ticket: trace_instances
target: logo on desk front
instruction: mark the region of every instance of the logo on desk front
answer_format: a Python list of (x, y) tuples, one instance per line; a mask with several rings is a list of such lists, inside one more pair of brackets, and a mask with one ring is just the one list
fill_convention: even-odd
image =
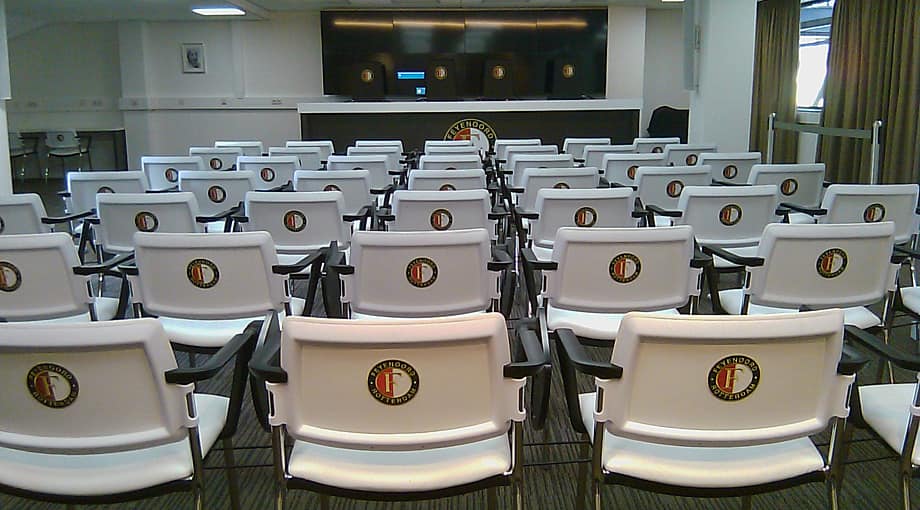
[(796, 179), (792, 178), (788, 178), (781, 182), (780, 189), (781, 193), (785, 196), (791, 196), (797, 191), (798, 187), (798, 183)]
[(142, 211), (137, 213), (134, 220), (135, 225), (138, 230), (142, 232), (153, 232), (157, 230), (158, 226), (158, 219), (152, 212)]
[(79, 392), (79, 386), (75, 375), (64, 367), (50, 363), (41, 363), (31, 368), (27, 375), (26, 382), (29, 392), (33, 398), (44, 406), (56, 409), (69, 406), (77, 399)]
[(886, 210), (883, 204), (875, 203), (870, 205), (865, 209), (863, 214), (864, 222), (868, 223), (881, 222), (885, 218)]
[(501, 80), (505, 78), (506, 74), (506, 70), (504, 66), (500, 65), (494, 65), (491, 71), (491, 75), (493, 79), (497, 80)]
[(572, 79), (575, 75), (575, 66), (572, 64), (566, 64), (562, 66), (562, 74), (563, 78), (568, 79)]
[(392, 359), (383, 361), (372, 367), (368, 374), (368, 389), (373, 398), (386, 405), (399, 405), (404, 404), (413, 399), (418, 392), (420, 383), (418, 372), (412, 365), (404, 361)]
[(364, 68), (360, 73), (360, 80), (365, 83), (370, 83), (375, 79), (375, 74), (372, 70), (368, 68)]
[(473, 146), (477, 147), (481, 154), (487, 152), (496, 139), (497, 135), (494, 129), (486, 122), (480, 119), (468, 118), (457, 121), (449, 127), (444, 136), (444, 140), (470, 140)]
[(448, 70), (446, 66), (436, 66), (434, 70), (434, 75), (437, 80), (445, 80), (448, 75)]
[(9, 292), (15, 292), (21, 285), (22, 282), (20, 270), (14, 265), (14, 264), (4, 261), (0, 263), (0, 291)]
[(710, 370), (708, 377), (708, 384), (710, 392), (717, 398), (724, 401), (737, 401), (745, 398), (752, 394), (758, 386), (761, 376), (761, 369), (755, 360), (747, 356), (741, 355), (732, 355), (719, 360)]

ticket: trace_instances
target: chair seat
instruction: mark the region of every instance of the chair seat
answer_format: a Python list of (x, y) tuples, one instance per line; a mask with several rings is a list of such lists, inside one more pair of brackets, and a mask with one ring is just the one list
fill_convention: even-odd
[(905, 287), (900, 289), (899, 290), (901, 299), (905, 307), (916, 313), (920, 313), (920, 287)]
[[(626, 314), (584, 312), (559, 308), (549, 305), (547, 309), (547, 329), (551, 331), (561, 328), (571, 329), (577, 336), (594, 339), (612, 341), (616, 339), (620, 323)], [(666, 315), (679, 315), (678, 309), (667, 309), (651, 313)]]
[[(865, 420), (880, 437), (897, 453), (901, 455), (910, 417), (910, 409), (913, 404), (914, 394), (916, 390), (916, 383), (903, 383), (901, 384), (883, 384), (862, 386), (858, 387), (862, 415)], [(920, 435), (913, 447), (911, 462), (915, 465), (920, 464), (920, 453), (917, 448), (920, 443)]]
[(225, 224), (225, 220), (219, 220), (217, 221), (213, 221), (204, 223), (205, 232), (212, 233), (220, 233), (224, 232)]
[[(743, 257), (753, 257), (757, 256), (758, 246), (754, 246), (736, 247), (726, 248), (726, 250)], [(732, 263), (727, 260), (717, 256), (713, 256), (714, 267), (718, 269), (721, 268), (736, 268), (741, 267), (736, 264)]]
[(537, 246), (535, 243), (532, 247), (532, 251), (537, 258), (542, 261), (548, 261), (552, 259), (553, 247), (545, 247)]
[[(867, 307), (849, 307), (843, 309), (844, 313), (844, 320), (845, 324), (857, 327), (861, 329), (867, 329), (881, 325), (881, 319), (872, 312)], [(719, 291), (719, 299), (724, 310), (728, 313), (734, 315), (740, 314), (743, 295), (743, 289), (728, 289)], [(748, 315), (760, 315), (786, 313), (793, 313), (799, 311), (796, 309), (782, 308), (759, 305), (751, 303), (749, 307)]]
[[(189, 442), (187, 437), (173, 443), (137, 450), (102, 454), (64, 455), (37, 453), (4, 448), (0, 448), (0, 484), (39, 493), (72, 496), (93, 496), (124, 493), (188, 478), (193, 474), (193, 468)], [(203, 455), (207, 454), (216, 441), (226, 421), (229, 399), (217, 395), (195, 394), (195, 401), (199, 419), (199, 432)]]
[[(113, 320), (117, 312), (118, 302), (118, 298), (100, 297), (93, 297), (97, 314), (97, 320), (102, 321)], [(43, 320), (29, 321), (35, 323), (75, 323), (90, 322), (91, 319), (88, 311), (75, 315)]]
[[(160, 320), (170, 341), (184, 345), (206, 348), (219, 348), (228, 342), (233, 336), (242, 332), (253, 320), (263, 320), (265, 316), (236, 319), (218, 320), (206, 320), (186, 319), (160, 316)], [(292, 315), (302, 315), (306, 300), (299, 298), (292, 298), (290, 303)], [(284, 313), (278, 318), (283, 319)]]
[(654, 220), (656, 228), (657, 227), (672, 226), (673, 222), (671, 217), (664, 216), (654, 215)]
[(298, 441), (294, 445), (288, 464), (288, 472), (294, 477), (336, 487), (363, 491), (386, 492), (417, 492), (441, 489), (470, 483), (494, 476), (506, 474), (510, 471), (512, 459), (511, 447), (507, 434), (469, 444), (415, 451), (377, 451), (342, 449)]
[[(824, 459), (810, 439), (806, 437), (777, 443), (738, 447), (691, 447), (649, 443), (622, 438), (605, 432), (602, 456), (602, 463), (605, 470), (609, 472), (667, 485), (713, 489), (743, 487), (774, 482), (822, 470), (825, 465)], [(578, 395), (582, 419), (589, 434), (593, 435), (596, 393)]]
[(789, 222), (791, 224), (815, 224), (815, 217), (805, 213), (794, 212), (790, 212), (788, 216)]

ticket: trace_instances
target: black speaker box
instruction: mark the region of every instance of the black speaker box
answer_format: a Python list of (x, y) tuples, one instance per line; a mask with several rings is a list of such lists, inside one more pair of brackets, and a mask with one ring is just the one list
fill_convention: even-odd
[(573, 56), (568, 57), (554, 58), (550, 64), (549, 81), (548, 89), (552, 97), (559, 98), (580, 98), (585, 93), (585, 89), (584, 73), (580, 71), (581, 64), (579, 60)]
[(372, 100), (383, 99), (385, 95), (385, 70), (383, 64), (378, 62), (362, 62), (351, 66), (347, 82), (354, 100)]
[(455, 60), (451, 59), (435, 59), (429, 62), (426, 72), (426, 95), (429, 100), (452, 100), (457, 99), (458, 67)]
[(483, 75), (483, 97), (490, 99), (505, 99), (514, 97), (513, 86), (514, 77), (512, 63), (511, 59), (486, 59)]

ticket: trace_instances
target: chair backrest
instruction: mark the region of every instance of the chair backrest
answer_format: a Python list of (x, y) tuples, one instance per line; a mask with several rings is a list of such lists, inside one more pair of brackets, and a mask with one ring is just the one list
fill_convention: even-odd
[(340, 191), (343, 195), (346, 214), (355, 214), (364, 206), (374, 203), (374, 199), (371, 193), (371, 180), (369, 170), (306, 171), (295, 171), (294, 182), (294, 191)]
[(320, 150), (321, 161), (326, 161), (335, 151), (333, 143), (331, 140), (314, 140), (312, 141), (287, 141), (285, 147), (290, 148), (307, 148), (312, 147), (319, 148)]
[(92, 172), (67, 172), (67, 188), (70, 194), (70, 210), (75, 213), (89, 210), (95, 208), (97, 194), (110, 193), (142, 193), (146, 191), (147, 187), (146, 177), (142, 171), (96, 171)]
[(198, 213), (198, 202), (192, 192), (176, 192), (172, 193), (134, 193), (98, 194), (96, 208), (100, 223), (93, 228), (97, 239), (108, 253), (125, 253), (134, 250), (133, 237), (136, 232), (184, 233), (203, 232), (203, 226), (195, 220)]
[(754, 185), (775, 184), (778, 189), (780, 201), (793, 203), (809, 207), (816, 207), (820, 204), (825, 173), (825, 164), (820, 162), (815, 164), (759, 164), (752, 167), (748, 183)]
[(237, 147), (189, 147), (189, 156), (200, 156), (205, 163), (206, 167), (211, 170), (231, 170), (238, 157), (243, 156), (243, 152), (241, 148)]
[(340, 170), (368, 170), (371, 180), (371, 186), (378, 189), (386, 187), (393, 182), (393, 178), (389, 174), (387, 156), (381, 155), (373, 155), (351, 156), (331, 155), (327, 161), (327, 170), (331, 171)]
[(75, 130), (59, 130), (57, 131), (48, 131), (45, 135), (45, 144), (50, 150), (75, 149), (80, 147), (80, 140)]
[(624, 313), (630, 311), (653, 311), (679, 307), (687, 303), (691, 295), (698, 295), (700, 269), (689, 267), (693, 254), (693, 232), (689, 226), (674, 227), (639, 228), (589, 228), (564, 227), (557, 230), (552, 259), (558, 263), (557, 270), (546, 272), (546, 296), (552, 306), (575, 311), (606, 313)]
[(485, 188), (444, 193), (437, 191), (420, 191), (398, 190), (393, 193), (392, 202), (392, 210), (397, 219), (388, 228), (392, 231), (440, 231), (479, 228), (494, 229), (494, 221), (487, 218), (491, 208), (489, 192)]
[(699, 155), (703, 153), (711, 153), (718, 152), (717, 146), (713, 144), (670, 144), (665, 146), (665, 159), (668, 165), (679, 166), (685, 165), (690, 166), (696, 165), (699, 161)]
[(167, 384), (163, 374), (177, 366), (170, 344), (161, 324), (153, 318), (78, 324), (4, 323), (0, 329), (0, 379), (5, 389), (0, 399), (4, 404), (4, 412), (0, 414), (0, 447), (50, 454), (92, 454), (116, 452), (173, 443), (188, 437), (187, 429), (197, 425), (197, 417), (190, 416), (186, 400), (194, 385)]
[(608, 137), (603, 138), (564, 138), (563, 144), (562, 153), (572, 154), (574, 158), (580, 159), (584, 159), (584, 150), (586, 146), (593, 145), (609, 145), (612, 140)]
[(480, 169), (442, 170), (414, 170), (409, 173), (408, 190), (431, 191), (448, 191), (486, 188), (486, 176), (484, 170)]
[(300, 168), (299, 159), (295, 156), (279, 156), (242, 156), (237, 159), (237, 169), (241, 171), (252, 171), (255, 175), (258, 181), (257, 187), (264, 189), (268, 189), (274, 187), (283, 185), (288, 182), (292, 182), (294, 172)]
[(481, 153), (479, 147), (475, 146), (431, 146), (426, 153), (427, 156), (441, 155), (454, 156), (474, 156), (481, 159)]
[(537, 138), (532, 138), (530, 139), (496, 139), (493, 144), (493, 150), (496, 159), (503, 160), (507, 160), (507, 152), (510, 147), (523, 146), (542, 145), (541, 139)]
[(355, 147), (393, 147), (397, 148), (400, 155), (405, 152), (403, 142), (400, 140), (355, 140)]
[(89, 278), (75, 275), (72, 268), (81, 265), (70, 234), (62, 232), (53, 233), (5, 235), (0, 237), (0, 304), (0, 317), (8, 321), (41, 320), (82, 315), (88, 318), (90, 298), (86, 286)]
[(368, 156), (381, 155), (386, 156), (388, 170), (397, 170), (402, 168), (401, 159), (402, 161), (402, 152), (400, 147), (393, 145), (366, 145), (362, 146), (347, 147), (347, 156)]
[(259, 141), (215, 141), (214, 146), (218, 148), (228, 147), (235, 148), (233, 147), (240, 148), (243, 156), (250, 157), (262, 156), (264, 152), (264, 147), (263, 142)]
[(604, 170), (602, 171), (609, 183), (618, 183), (626, 185), (633, 185), (636, 177), (636, 172), (640, 166), (665, 166), (664, 155), (661, 153), (604, 153), (600, 169)]
[[(287, 384), (267, 384), (274, 401), (274, 413), (269, 420), (272, 425), (287, 425), (288, 434), (297, 439), (356, 450), (397, 450), (445, 447), (507, 434), (512, 420), (522, 420), (524, 412), (518, 405), (525, 381), (503, 378), (502, 367), (511, 361), (505, 322), (500, 314), (489, 313), (465, 317), (404, 320), (340, 320), (300, 317), (284, 319), (281, 345), (282, 368), (289, 374)], [(464, 402), (464, 406), (445, 406), (446, 402)], [(335, 398), (330, 398), (330, 388), (335, 388)]]
[(610, 154), (633, 154), (633, 149), (632, 145), (608, 145), (589, 145), (585, 147), (583, 152), (584, 166), (589, 166), (599, 168), (603, 168), (603, 162), (605, 157)]
[(151, 233), (137, 232), (135, 236), (135, 259), (138, 271), (137, 277), (131, 277), (132, 299), (143, 304), (145, 312), (153, 315), (189, 319), (218, 319), (263, 317), (274, 311), (281, 311), (289, 299), (284, 292), (285, 278), (272, 272), (272, 266), (278, 264), (274, 243), (269, 232), (202, 233)]
[(497, 274), (487, 271), (487, 264), (491, 257), (490, 234), (486, 229), (472, 229), (437, 232), (382, 232), (360, 231), (353, 234), (350, 263), (356, 268), (354, 274), (342, 277), (345, 282), (344, 301), (350, 302), (352, 311), (361, 314), (392, 317), (431, 317), (468, 313), (487, 310), (493, 298), (497, 297)]
[(321, 155), (322, 149), (318, 147), (269, 147), (269, 156), (275, 157), (280, 156), (292, 156), (297, 158), (297, 170), (319, 170), (323, 169), (322, 161), (326, 160)]
[(571, 154), (522, 154), (514, 153), (509, 156), (508, 164), (505, 168), (512, 171), (511, 181), (514, 186), (521, 186), (524, 169), (531, 168), (574, 168), (574, 159)]
[[(765, 444), (809, 436), (825, 430), (830, 418), (847, 416), (848, 388), (855, 377), (838, 375), (837, 370), (842, 350), (843, 314), (839, 309), (807, 313), (748, 316), (668, 316), (636, 313), (627, 315), (621, 323), (612, 355), (612, 363), (624, 368), (622, 378), (597, 382), (603, 396), (595, 412), (595, 420), (605, 424), (606, 430), (618, 437), (676, 446), (743, 446)], [(681, 388), (677, 391), (661, 391), (665, 388)]]
[(482, 162), (478, 154), (461, 154), (453, 155), (438, 153), (440, 154), (427, 154), (420, 157), (418, 169), (423, 170), (444, 170), (471, 169), (482, 168)]
[(739, 153), (700, 153), (697, 163), (699, 165), (708, 165), (712, 167), (712, 179), (728, 182), (737, 183), (747, 183), (750, 172), (753, 166), (761, 163), (761, 152), (741, 152)]
[(777, 204), (777, 189), (775, 185), (763, 185), (759, 186), (685, 186), (679, 198), (677, 208), (683, 213), (681, 217), (672, 219), (674, 225), (692, 225), (697, 242), (703, 245), (724, 247), (739, 246), (753, 246), (759, 243), (763, 229), (767, 224), (780, 221), (775, 212)]
[(347, 248), (350, 242), (350, 225), (344, 222), (344, 198), (342, 193), (337, 191), (321, 191), (317, 192), (248, 192), (245, 197), (245, 209), (248, 222), (242, 224), (243, 231), (265, 231), (270, 233), (278, 253), (302, 253), (329, 245), (331, 241), (336, 241), (340, 248)]
[(757, 255), (765, 259), (764, 266), (749, 268), (750, 282), (745, 292), (750, 294), (751, 303), (790, 308), (804, 306), (815, 308), (849, 307), (873, 304), (881, 300), (889, 290), (893, 290), (899, 265), (891, 263), (895, 226), (891, 221), (873, 224), (842, 224), (822, 225), (770, 224), (765, 227)]
[(179, 187), (180, 191), (188, 191), (194, 193), (202, 215), (213, 216), (234, 207), (244, 200), (246, 192), (251, 191), (258, 188), (258, 182), (254, 173), (249, 171), (198, 171), (192, 172), (180, 171)]
[[(522, 155), (541, 155), (545, 156), (554, 155), (558, 155), (558, 148), (554, 145), (513, 145), (505, 149), (507, 164), (506, 162), (505, 168), (510, 168), (513, 164), (515, 158)], [(567, 156), (571, 158), (571, 154)]]
[(35, 193), (25, 193), (21, 194), (8, 194), (0, 195), (0, 235), (19, 234), (33, 234), (51, 232), (50, 226), (41, 223), (41, 218), (47, 216), (46, 211), (40, 196)]
[(680, 144), (681, 142), (680, 137), (648, 138), (643, 138), (635, 138), (633, 143), (636, 153), (664, 153), (665, 146), (671, 144)]
[(637, 223), (631, 214), (634, 208), (634, 200), (632, 188), (625, 188), (583, 189), (564, 189), (546, 188), (538, 190), (534, 210), (539, 213), (539, 219), (530, 220), (529, 233), (534, 245), (552, 249), (557, 230), (562, 227), (602, 228), (607, 227), (635, 227)]
[(825, 216), (818, 216), (818, 222), (830, 224), (847, 223), (874, 223), (891, 220), (895, 225), (895, 243), (899, 244), (907, 242), (917, 233), (918, 229), (916, 210), (918, 206), (918, 193), (920, 185), (916, 184), (868, 185), (843, 184), (833, 184), (826, 189), (821, 206), (829, 212)]
[(521, 186), (525, 191), (517, 199), (518, 206), (527, 211), (531, 211), (535, 209), (538, 192), (543, 189), (551, 188), (556, 189), (586, 189), (598, 187), (600, 177), (596, 168), (582, 167), (572, 167), (570, 168), (527, 168), (522, 171)]
[(180, 171), (204, 171), (206, 168), (203, 159), (199, 156), (143, 156), (141, 159), (141, 169), (146, 175), (150, 189), (165, 189), (173, 187), (177, 185)]
[(466, 139), (468, 140), (426, 140), (423, 147), (424, 153), (428, 154), (430, 149), (437, 147), (472, 147), (473, 145), (472, 140)]
[(650, 204), (669, 209), (676, 209), (682, 189), (687, 186), (706, 186), (711, 184), (711, 169), (707, 166), (677, 166), (675, 167), (639, 167), (636, 173), (637, 196), (641, 199), (643, 204)]

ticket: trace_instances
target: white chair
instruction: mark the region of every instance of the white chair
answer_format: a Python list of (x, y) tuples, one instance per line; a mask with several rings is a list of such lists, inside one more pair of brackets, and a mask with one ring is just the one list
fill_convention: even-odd
[(761, 163), (761, 154), (758, 152), (742, 152), (738, 153), (701, 153), (696, 164), (703, 165), (708, 165), (712, 167), (713, 171), (712, 177), (713, 181), (722, 181), (732, 183), (747, 183), (751, 170), (753, 166)]
[[(0, 195), (0, 235), (47, 233), (52, 231), (52, 224), (46, 223), (42, 220), (47, 216), (45, 208), (40, 196), (35, 193), (24, 193), (18, 194)], [(92, 212), (84, 213), (84, 217), (90, 216)], [(59, 223), (69, 223), (69, 220), (64, 220)]]
[(505, 147), (504, 151), (506, 156), (505, 160), (499, 160), (500, 163), (510, 163), (515, 154), (548, 155), (554, 155), (559, 153), (557, 145), (548, 145), (538, 144), (536, 145), (513, 145)]
[(319, 171), (306, 171), (302, 170), (295, 172), (294, 180), (294, 190), (311, 192), (328, 191), (338, 191), (343, 194), (345, 210), (348, 214), (357, 214), (368, 205), (375, 204), (375, 199), (372, 193), (370, 174), (368, 170), (341, 170)]
[(611, 144), (611, 140), (609, 137), (601, 138), (570, 138), (568, 137), (564, 139), (563, 144), (562, 152), (573, 155), (574, 158), (579, 159), (584, 159), (584, 150), (586, 146), (593, 145), (607, 145)]
[(96, 220), (93, 227), (95, 238), (103, 253), (122, 254), (134, 252), (134, 233), (140, 232), (181, 233), (204, 232), (204, 224), (210, 219), (199, 216), (198, 203), (193, 192), (174, 192), (172, 193), (132, 193), (100, 194), (96, 196)]
[(355, 147), (393, 147), (398, 148), (398, 154), (405, 154), (404, 143), (400, 140), (375, 140), (366, 139), (362, 140), (355, 140)]
[(20, 181), (25, 180), (26, 174), (26, 166), (29, 156), (37, 156), (37, 149), (38, 139), (31, 139), (29, 146), (26, 145), (20, 133), (11, 131), (8, 134), (9, 152), (11, 163), (15, 163), (19, 158), (19, 165), (17, 175)]
[[(755, 185), (773, 184), (777, 186), (781, 201), (797, 204), (809, 208), (819, 208), (822, 194), (824, 190), (823, 186), (825, 173), (825, 163), (815, 164), (762, 164), (754, 165), (748, 178), (748, 184)], [(788, 217), (789, 223), (815, 223), (814, 217), (805, 213), (789, 212)]]
[(387, 156), (381, 155), (343, 156), (339, 155), (331, 155), (327, 161), (327, 171), (350, 170), (367, 170), (370, 174), (372, 189), (383, 190), (393, 185), (393, 177), (389, 174), (388, 161)]
[(477, 169), (482, 168), (482, 162), (478, 154), (466, 154), (452, 155), (440, 153), (438, 154), (428, 154), (422, 155), (419, 159), (418, 170), (446, 170), (469, 169)]
[(91, 151), (90, 148), (92, 140), (91, 137), (86, 137), (85, 141), (73, 130), (66, 131), (52, 131), (46, 132), (45, 139), (45, 143), (47, 150), (48, 163), (45, 168), (44, 175), (44, 179), (47, 181), (50, 171), (50, 164), (51, 158), (57, 158), (61, 160), (62, 172), (65, 171), (64, 164), (67, 158), (78, 157), (78, 171), (83, 171), (83, 157), (85, 156), (87, 160), (87, 169), (92, 169)]
[(527, 167), (521, 172), (520, 181), (520, 188), (509, 188), (515, 195), (515, 204), (524, 211), (534, 211), (538, 192), (542, 189), (585, 189), (598, 188), (600, 183), (600, 177), (596, 168), (582, 167), (561, 167), (535, 168)]
[[(711, 182), (711, 169), (707, 166), (648, 167), (641, 166), (637, 169), (635, 188), (637, 197), (645, 208), (650, 205), (665, 209), (676, 209), (682, 190), (687, 186), (708, 186)], [(670, 220), (665, 216), (655, 215), (653, 225), (664, 226), (670, 224)]]
[(263, 156), (264, 150), (264, 144), (260, 141), (215, 141), (214, 147), (219, 148), (227, 147), (234, 148), (240, 148), (242, 152), (242, 156), (251, 157)]
[(531, 138), (529, 139), (496, 139), (493, 144), (494, 160), (507, 161), (507, 149), (514, 146), (521, 146), (542, 145), (541, 139), (535, 138)]
[(287, 141), (285, 146), (289, 148), (316, 147), (321, 149), (321, 161), (325, 162), (335, 151), (333, 143), (331, 140), (316, 140), (312, 141)]
[(231, 216), (239, 212), (239, 206), (243, 201), (247, 192), (258, 189), (256, 176), (251, 171), (197, 171), (191, 172), (181, 171), (179, 181), (179, 190), (191, 192), (195, 195), (202, 215), (210, 218), (205, 229), (209, 232), (228, 232), (232, 230)]
[(238, 157), (243, 156), (243, 150), (238, 147), (189, 147), (189, 156), (200, 156), (208, 169), (215, 171), (219, 171), (233, 170)]
[(503, 217), (497, 214), (493, 215), (489, 193), (484, 188), (451, 192), (446, 194), (439, 191), (421, 191), (397, 190), (392, 195), (392, 215), (378, 215), (390, 231), (439, 231), (483, 228), (498, 235), (498, 220)]
[(295, 156), (279, 156), (242, 156), (237, 159), (236, 166), (238, 171), (252, 171), (259, 181), (257, 184), (260, 189), (266, 189), (279, 187), (293, 182), (293, 175), (296, 170), (300, 169), (299, 159)]
[[(503, 175), (510, 175), (510, 183), (512, 187), (520, 187), (525, 168), (575, 168), (574, 159), (571, 154), (549, 154), (519, 153), (510, 151), (508, 163), (503, 171)], [(597, 171), (596, 167), (593, 168)]]
[[(682, 496), (711, 497), (742, 496), (745, 508), (751, 508), (751, 495), (805, 483), (825, 482), (830, 508), (836, 508), (844, 458), (843, 440), (849, 408), (849, 390), (855, 378), (854, 369), (842, 363), (843, 318), (839, 309), (800, 314), (751, 317), (682, 317), (632, 313), (622, 320), (610, 363), (591, 361), (571, 331), (558, 330), (562, 371), (573, 428), (590, 439), (591, 462), (580, 467), (578, 502), (582, 506), (586, 489), (594, 509), (602, 509), (602, 489), (605, 483)], [(578, 394), (575, 371), (593, 376), (596, 391)], [(825, 457), (811, 439), (831, 424), (829, 452)]]
[(479, 147), (470, 145), (468, 146), (446, 146), (437, 145), (433, 146), (430, 146), (426, 151), (425, 155), (431, 156), (438, 155), (465, 156), (472, 156), (481, 157), (481, 153)]
[(179, 175), (179, 171), (202, 171), (206, 170), (204, 160), (199, 156), (143, 156), (141, 159), (141, 169), (147, 177), (149, 188), (155, 190), (164, 190), (176, 187), (178, 183)]
[(67, 191), (58, 194), (65, 199), (66, 209), (71, 214), (95, 209), (97, 194), (138, 193), (144, 193), (147, 189), (147, 179), (142, 171), (97, 171), (93, 172), (72, 172), (67, 174)]
[(456, 170), (421, 170), (414, 170), (409, 173), (408, 190), (431, 191), (448, 191), (478, 189), (486, 189), (486, 175), (484, 170), (480, 169)]
[(387, 159), (387, 166), (389, 171), (399, 171), (404, 169), (403, 160), (403, 153), (400, 146), (392, 145), (363, 145), (359, 146), (348, 147), (346, 152), (347, 156), (365, 156), (384, 155)]
[(606, 179), (612, 184), (618, 184), (630, 186), (634, 185), (637, 171), (640, 166), (665, 166), (663, 154), (659, 153), (604, 153), (600, 168)]
[(666, 145), (673, 144), (680, 144), (681, 142), (680, 138), (676, 137), (650, 138), (643, 138), (635, 138), (633, 143), (635, 152), (638, 153), (663, 153)]
[(469, 147), (473, 146), (472, 141), (470, 140), (425, 140), (423, 148), (425, 154), (428, 154), (430, 149), (436, 147), (457, 147), (455, 146)]
[(322, 170), (324, 167), (324, 162), (327, 156), (323, 156), (323, 149), (320, 147), (269, 147), (269, 156), (275, 157), (278, 156), (293, 156), (297, 158), (298, 162), (298, 166), (297, 170)]
[(699, 161), (699, 155), (703, 153), (713, 153), (718, 152), (717, 146), (712, 144), (667, 144), (664, 149), (665, 159), (668, 165), (675, 166), (680, 166), (685, 165), (690, 166), (697, 165)]
[(633, 145), (589, 145), (585, 147), (583, 159), (584, 166), (603, 169), (603, 162), (605, 157), (610, 154), (633, 154)]

